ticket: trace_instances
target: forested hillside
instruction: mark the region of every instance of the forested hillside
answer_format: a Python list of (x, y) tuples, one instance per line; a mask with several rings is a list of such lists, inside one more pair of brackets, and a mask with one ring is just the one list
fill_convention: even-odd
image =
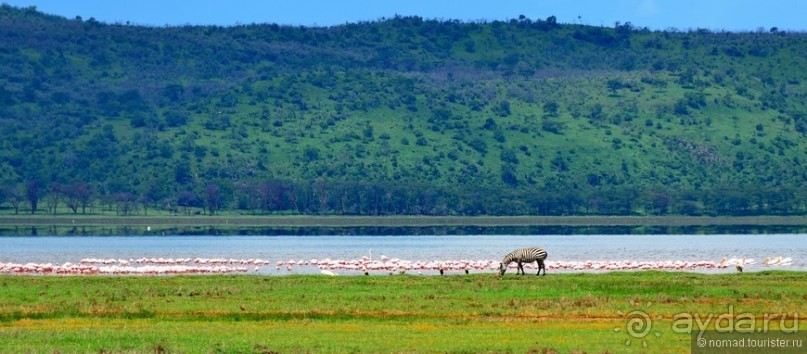
[(703, 30), (651, 31), (620, 22), (609, 28), (556, 23), (555, 18), (470, 23), (402, 17), (322, 28), (253, 24), (228, 27), (203, 26), (147, 27), (50, 16), (29, 8), (1, 6), (0, 17), (0, 207), (8, 211), (48, 213), (58, 207), (85, 214), (111, 208), (122, 214), (168, 210), (180, 213), (232, 211), (243, 213), (476, 215), (481, 214), (676, 214), (701, 215), (796, 214), (807, 213), (807, 34), (767, 29), (744, 34)]

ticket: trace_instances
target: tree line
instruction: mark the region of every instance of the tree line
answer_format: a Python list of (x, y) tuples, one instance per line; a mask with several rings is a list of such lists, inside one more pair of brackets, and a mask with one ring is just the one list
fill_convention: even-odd
[(85, 182), (43, 185), (35, 180), (22, 185), (4, 187), (0, 193), (0, 209), (13, 209), (13, 213), (48, 214), (60, 213), (87, 214), (145, 215), (154, 210), (175, 215), (215, 215), (223, 211), (248, 215), (296, 214), (301, 215), (517, 215), (729, 215), (736, 216), (759, 215), (804, 215), (807, 210), (807, 193), (802, 189), (784, 187), (773, 189), (756, 186), (729, 186), (705, 190), (682, 191), (659, 188), (630, 187), (587, 189), (561, 188), (549, 190), (517, 188), (511, 189), (473, 188), (464, 187), (444, 188), (427, 185), (395, 185), (374, 183), (318, 181), (307, 183), (273, 180), (254, 182), (238, 182), (220, 181), (171, 193), (160, 199), (154, 199), (147, 191), (140, 194), (129, 192), (109, 192)]

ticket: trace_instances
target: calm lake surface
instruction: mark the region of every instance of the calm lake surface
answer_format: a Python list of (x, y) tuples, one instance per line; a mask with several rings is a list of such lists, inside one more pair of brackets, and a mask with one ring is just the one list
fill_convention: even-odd
[[(60, 264), (66, 262), (78, 263), (84, 258), (120, 259), (157, 258), (202, 258), (259, 259), (275, 261), (322, 259), (356, 259), (365, 256), (396, 258), (415, 261), (444, 260), (497, 260), (515, 248), (536, 245), (546, 248), (552, 261), (621, 261), (625, 260), (648, 261), (676, 260), (689, 261), (720, 261), (723, 257), (755, 259), (757, 264), (747, 266), (748, 271), (776, 268), (760, 265), (764, 257), (790, 257), (794, 263), (780, 269), (807, 270), (807, 234), (759, 234), (754, 235), (493, 235), (431, 236), (427, 235), (381, 236), (111, 236), (40, 236), (0, 237), (0, 262)], [(285, 270), (275, 270), (273, 266), (260, 272), (286, 274)]]

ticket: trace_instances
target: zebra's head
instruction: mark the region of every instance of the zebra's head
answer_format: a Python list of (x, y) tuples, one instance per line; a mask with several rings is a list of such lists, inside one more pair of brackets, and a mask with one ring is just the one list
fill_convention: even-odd
[(504, 263), (500, 263), (499, 270), (499, 276), (503, 276), (505, 274), (507, 267)]

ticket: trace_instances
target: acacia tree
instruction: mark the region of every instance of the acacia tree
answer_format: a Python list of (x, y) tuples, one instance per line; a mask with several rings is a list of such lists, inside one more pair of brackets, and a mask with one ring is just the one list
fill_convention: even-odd
[(280, 183), (276, 181), (270, 181), (259, 184), (257, 188), (257, 191), (260, 204), (263, 211), (269, 213), (275, 210), (281, 209), (281, 200), (284, 194), (284, 186)]
[(220, 187), (216, 184), (211, 184), (206, 186), (204, 191), (205, 195), (205, 203), (209, 212), (209, 215), (213, 216), (218, 209), (220, 202), (221, 198)]
[(91, 186), (88, 184), (83, 182), (79, 182), (79, 183), (75, 185), (74, 190), (76, 197), (79, 201), (82, 209), (82, 214), (86, 214), (86, 208), (91, 205), (92, 199), (92, 194), (93, 194)]
[(40, 195), (40, 190), (39, 181), (33, 180), (27, 184), (26, 189), (26, 195), (31, 207), (31, 214), (34, 214), (36, 212)]
[(258, 197), (257, 187), (251, 183), (239, 182), (235, 185), (237, 204), (237, 208), (247, 210), (254, 215), (260, 207), (260, 201)]
[(147, 215), (148, 206), (152, 203), (154, 203), (152, 199), (146, 195), (142, 196), (138, 199), (143, 208), (143, 215)]
[(558, 111), (559, 107), (558, 103), (554, 101), (551, 101), (544, 104), (543, 107), (544, 114), (547, 116), (554, 117), (558, 116)]
[(80, 205), (74, 193), (74, 184), (69, 184), (71, 185), (66, 185), (62, 186), (61, 192), (62, 192), (65, 198), (65, 203), (68, 208), (72, 210), (74, 214), (77, 214), (77, 211)]
[(64, 186), (63, 191), (65, 195), (67, 206), (76, 214), (78, 213), (78, 209), (80, 206), (82, 210), (82, 214), (86, 214), (86, 208), (88, 205), (92, 194), (90, 186), (87, 183), (81, 182), (76, 183)]
[(133, 194), (126, 192), (115, 193), (115, 202), (117, 206), (116, 211), (117, 215), (129, 215), (135, 213), (137, 208), (137, 205), (135, 201), (135, 197)]
[(198, 199), (195, 193), (191, 191), (187, 190), (179, 193), (177, 200), (177, 204), (181, 207), (185, 215), (190, 215), (190, 208), (194, 206), (198, 203)]
[(3, 193), (7, 199), (14, 209), (16, 215), (20, 214), (19, 213), (20, 204), (24, 201), (24, 197), (19, 186), (13, 186), (5, 189)]
[(49, 192), (46, 196), (46, 203), (49, 213), (55, 214), (61, 197), (64, 193), (64, 186), (56, 182), (52, 182), (50, 188)]
[(623, 83), (618, 79), (609, 79), (607, 82), (607, 87), (611, 93), (612, 96), (616, 96), (619, 89), (623, 88)]

